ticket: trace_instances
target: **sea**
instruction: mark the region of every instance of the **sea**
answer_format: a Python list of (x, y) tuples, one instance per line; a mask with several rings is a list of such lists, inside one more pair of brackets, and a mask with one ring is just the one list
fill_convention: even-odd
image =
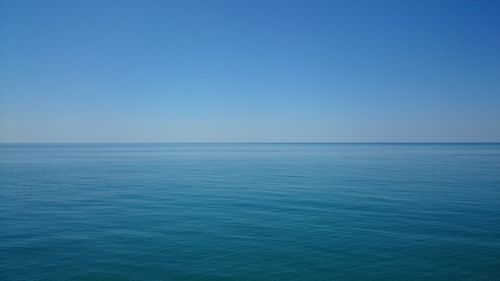
[(169, 144), (0, 144), (0, 280), (10, 281), (53, 280), (184, 280), (257, 281), (398, 280), (407, 281), (416, 280), (491, 281), (500, 280), (500, 144), (421, 144), (277, 143)]

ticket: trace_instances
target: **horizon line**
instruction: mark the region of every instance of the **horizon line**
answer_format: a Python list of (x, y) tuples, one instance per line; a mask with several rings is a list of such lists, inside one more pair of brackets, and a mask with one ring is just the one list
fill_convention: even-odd
[(278, 142), (270, 141), (242, 142), (172, 142), (109, 142), (106, 141), (102, 142), (0, 142), (0, 145), (17, 144), (27, 144), (25, 145), (34, 144), (90, 144), (137, 144), (500, 144), (500, 141), (476, 141), (472, 142), (468, 141), (419, 141), (415, 142), (409, 141), (366, 141), (368, 142), (357, 141), (327, 142), (329, 141), (324, 142), (320, 141), (316, 142), (306, 142), (284, 141)]

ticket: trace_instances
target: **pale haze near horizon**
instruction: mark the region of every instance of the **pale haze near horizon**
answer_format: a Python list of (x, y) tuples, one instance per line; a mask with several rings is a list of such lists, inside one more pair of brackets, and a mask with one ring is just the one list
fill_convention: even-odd
[(0, 12), (0, 142), (500, 142), (500, 3), (496, 1), (9, 1), (1, 0)]

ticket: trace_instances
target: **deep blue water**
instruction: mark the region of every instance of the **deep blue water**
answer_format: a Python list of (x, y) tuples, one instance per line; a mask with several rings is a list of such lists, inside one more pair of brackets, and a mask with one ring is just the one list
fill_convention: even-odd
[(131, 144), (69, 145), (0, 145), (0, 280), (294, 280), (500, 280), (500, 145), (494, 144)]

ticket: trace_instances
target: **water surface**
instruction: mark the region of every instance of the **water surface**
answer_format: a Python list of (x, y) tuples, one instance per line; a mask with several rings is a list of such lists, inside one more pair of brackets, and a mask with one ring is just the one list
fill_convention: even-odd
[(500, 276), (500, 145), (492, 144), (59, 144), (32, 145), (23, 144), (0, 144), (0, 280), (311, 280), (498, 280)]

